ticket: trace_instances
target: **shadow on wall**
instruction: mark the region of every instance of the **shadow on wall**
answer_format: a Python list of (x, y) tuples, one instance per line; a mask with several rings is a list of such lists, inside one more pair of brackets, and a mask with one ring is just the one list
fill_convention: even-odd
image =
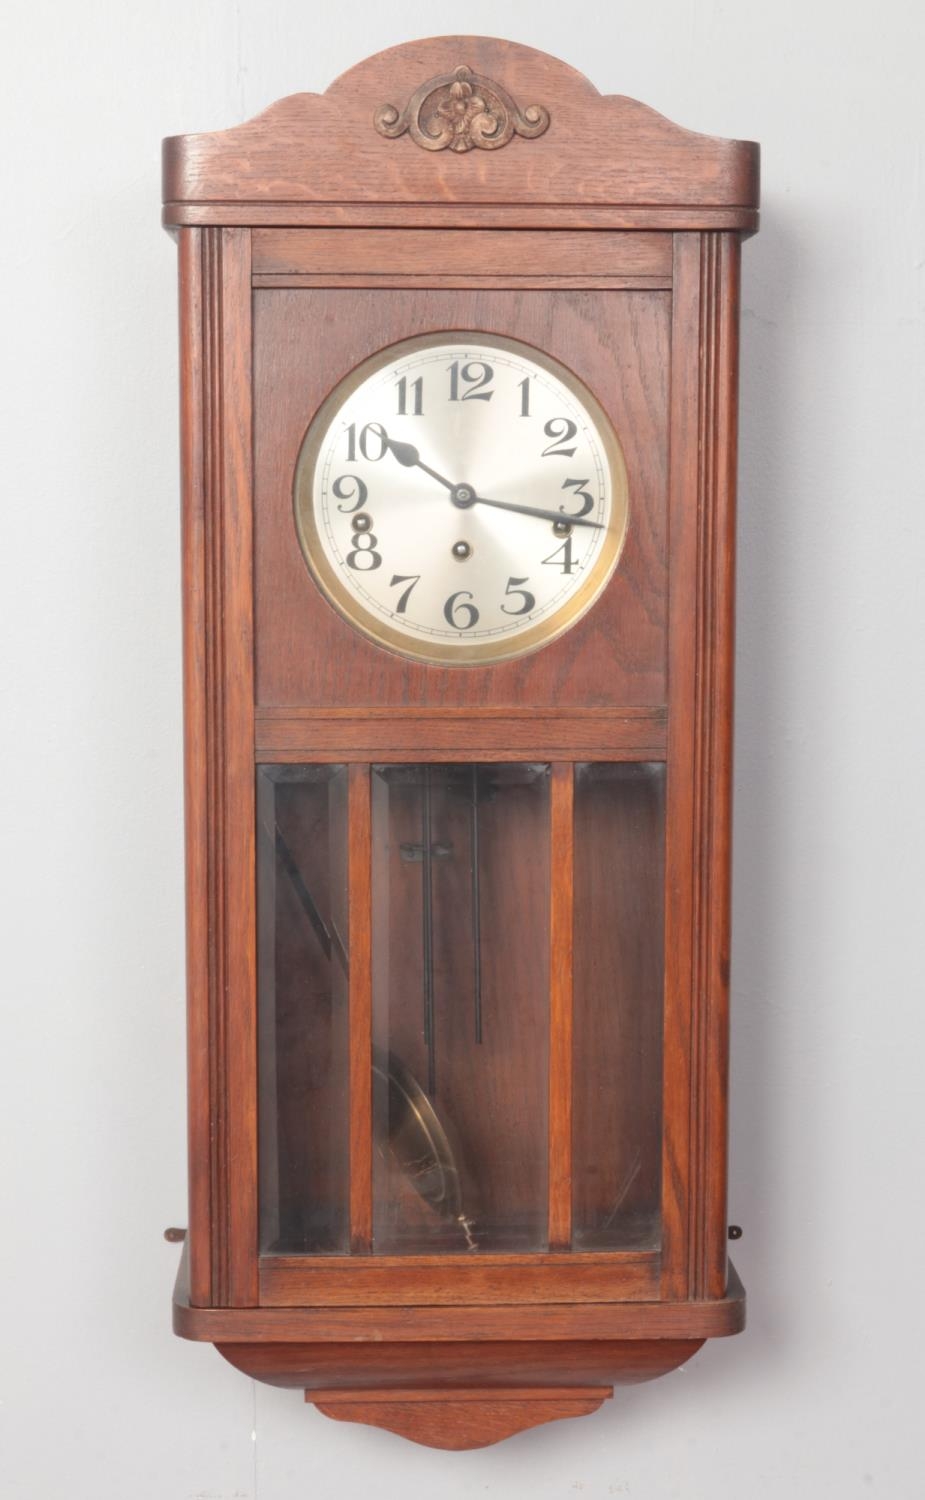
[[(784, 1159), (781, 1096), (775, 1085), (786, 1048), (782, 1036), (780, 956), (787, 948), (786, 906), (798, 854), (792, 843), (794, 827), (783, 748), (794, 697), (793, 671), (800, 652), (798, 616), (793, 606), (795, 586), (794, 559), (799, 557), (805, 514), (792, 476), (793, 406), (799, 350), (786, 311), (803, 272), (800, 244), (782, 206), (764, 197), (761, 232), (743, 246), (738, 513), (736, 707), (734, 799), (730, 1221), (744, 1226), (744, 1238), (731, 1250), (749, 1295), (750, 1356), (739, 1365), (736, 1380), (747, 1379), (760, 1341), (766, 1379), (768, 1354), (784, 1359), (800, 1268), (785, 1261), (795, 1242), (777, 1164)], [(817, 1149), (811, 1132), (801, 1142), (803, 1172), (812, 1174)], [(729, 1374), (714, 1364), (720, 1380)]]

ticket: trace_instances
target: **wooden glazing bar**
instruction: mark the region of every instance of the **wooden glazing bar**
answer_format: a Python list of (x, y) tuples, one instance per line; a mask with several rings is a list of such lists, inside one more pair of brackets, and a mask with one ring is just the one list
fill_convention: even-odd
[(573, 951), (574, 799), (573, 766), (570, 762), (556, 762), (551, 767), (550, 826), (549, 1086), (548, 1235), (550, 1251), (570, 1248), (572, 1211), (572, 1047), (573, 1021)]
[(372, 1241), (372, 856), (371, 833), (371, 785), (369, 764), (354, 763), (349, 766), (348, 799), (349, 1005), (349, 1090), (350, 1112), (349, 1156), (350, 1170), (349, 1200), (351, 1252), (361, 1254), (370, 1252)]

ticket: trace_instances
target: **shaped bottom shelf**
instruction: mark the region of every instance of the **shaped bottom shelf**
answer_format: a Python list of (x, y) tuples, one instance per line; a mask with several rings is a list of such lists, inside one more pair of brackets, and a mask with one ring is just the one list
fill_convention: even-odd
[(558, 1389), (499, 1389), (494, 1393), (482, 1389), (375, 1391), (305, 1391), (305, 1400), (333, 1419), (376, 1426), (428, 1447), (457, 1451), (486, 1447), (525, 1430), (551, 1421), (591, 1414), (613, 1394), (612, 1387), (565, 1387)]
[(303, 1388), (306, 1400), (332, 1419), (378, 1426), (426, 1446), (458, 1450), (487, 1446), (531, 1427), (557, 1420), (591, 1414), (613, 1394), (613, 1385), (641, 1382), (669, 1372), (688, 1360), (701, 1347), (703, 1339), (644, 1339), (619, 1341), (427, 1342), (384, 1344), (216, 1344), (218, 1351), (238, 1369), (269, 1384)]
[(746, 1296), (732, 1266), (725, 1298), (709, 1301), (430, 1307), (202, 1308), (189, 1305), (184, 1254), (175, 1295), (174, 1327), (184, 1337), (213, 1342), (221, 1355), (248, 1376), (270, 1384), (304, 1390), (306, 1400), (332, 1419), (382, 1427), (428, 1447), (459, 1449), (483, 1447), (536, 1425), (594, 1412), (618, 1385), (645, 1381), (670, 1372), (689, 1360), (709, 1337), (733, 1335), (744, 1326)]

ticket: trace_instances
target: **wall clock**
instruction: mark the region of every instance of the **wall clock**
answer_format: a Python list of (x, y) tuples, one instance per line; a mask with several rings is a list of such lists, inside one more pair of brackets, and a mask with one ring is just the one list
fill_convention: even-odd
[(190, 1218), (175, 1297), (175, 1326), (256, 1378), (298, 1388), (329, 1417), (378, 1425), (435, 1447), (477, 1447), (542, 1422), (592, 1412), (617, 1384), (663, 1374), (744, 1322), (744, 1293), (726, 1254), (730, 746), (739, 241), (757, 227), (757, 147), (688, 133), (631, 99), (603, 96), (568, 66), (530, 49), (484, 38), (448, 37), (398, 47), (359, 64), (322, 95), (295, 95), (240, 128), (165, 142), (165, 221), (180, 241), (189, 1061)]

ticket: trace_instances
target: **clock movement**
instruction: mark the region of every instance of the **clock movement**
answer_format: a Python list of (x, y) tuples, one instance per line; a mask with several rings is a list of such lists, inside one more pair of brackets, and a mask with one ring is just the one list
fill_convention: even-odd
[(664, 1374), (744, 1323), (744, 1293), (725, 1251), (733, 584), (739, 251), (757, 224), (757, 146), (690, 133), (628, 98), (602, 96), (574, 69), (523, 46), (470, 36), (402, 45), (359, 64), (322, 95), (294, 95), (235, 129), (165, 142), (164, 219), (180, 243), (190, 1215), (174, 1303), (175, 1327), (258, 1379), (299, 1389), (329, 1417), (375, 1424), (434, 1447), (479, 1447), (536, 1424), (594, 1411), (617, 1384)]

